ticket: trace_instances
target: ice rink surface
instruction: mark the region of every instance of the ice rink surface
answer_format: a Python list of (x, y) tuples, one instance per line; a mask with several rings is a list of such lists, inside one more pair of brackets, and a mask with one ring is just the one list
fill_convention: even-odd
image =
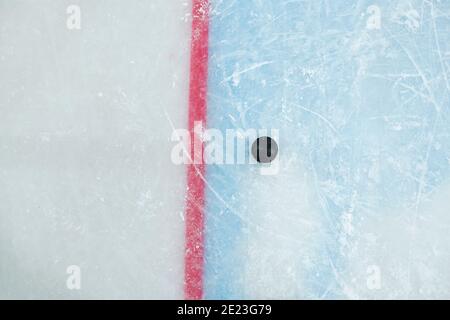
[(212, 0), (211, 4), (210, 33), (210, 67), (208, 128), (275, 128), (280, 130), (280, 170), (278, 175), (262, 176), (251, 166), (209, 166), (207, 178), (210, 187), (207, 199), (206, 251), (206, 298), (450, 298), (450, 218), (449, 203), (450, 125), (449, 82), (450, 36), (450, 1), (294, 1), (264, 0), (238, 1)]
[[(450, 0), (340, 1), (322, 0), (210, 0), (207, 125), (224, 133), (228, 129), (275, 129), (279, 131), (279, 173), (261, 176), (258, 165), (210, 165), (206, 166), (204, 290), (204, 298), (383, 299), (450, 298), (450, 5)], [(187, 126), (191, 29), (191, 0), (100, 0), (52, 1), (0, 0), (0, 298), (101, 298), (183, 298), (184, 272), (186, 168), (171, 162), (172, 130)], [(67, 28), (68, 6), (77, 5), (81, 13), (80, 29)], [(81, 290), (68, 288), (72, 265), (81, 271)]]
[[(189, 65), (190, 21), (190, 2), (177, 0), (83, 1), (0, 1), (0, 298), (183, 298), (184, 220), (185, 169), (170, 162), (172, 126), (186, 127)], [(68, 290), (66, 269), (72, 265), (79, 266), (81, 271), (81, 290)], [(81, 9), (81, 29), (68, 29), (66, 25), (68, 19), (67, 8), (74, 3)]]

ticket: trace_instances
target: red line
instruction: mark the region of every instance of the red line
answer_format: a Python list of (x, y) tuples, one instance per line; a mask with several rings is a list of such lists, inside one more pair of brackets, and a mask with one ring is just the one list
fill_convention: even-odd
[[(187, 199), (185, 217), (186, 215), (185, 274), (185, 299), (203, 299), (203, 294), (204, 240), (204, 204), (205, 184), (202, 178), (205, 172), (205, 167), (203, 163), (199, 164), (188, 164), (187, 173)], [(206, 123), (206, 111), (208, 64), (208, 44), (209, 22), (209, 0), (193, 0), (193, 6), (192, 12), (193, 14), (191, 44), (190, 81), (188, 127), (194, 141), (193, 146), (198, 145), (202, 147), (198, 150), (191, 146), (191, 159), (199, 159), (203, 154), (203, 144), (198, 136), (194, 134), (194, 123), (201, 121), (203, 127)]]

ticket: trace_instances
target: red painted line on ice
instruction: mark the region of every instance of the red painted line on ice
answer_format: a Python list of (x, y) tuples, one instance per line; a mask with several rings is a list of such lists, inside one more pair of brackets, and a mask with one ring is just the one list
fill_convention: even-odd
[[(185, 270), (185, 286), (184, 291), (186, 299), (199, 299), (203, 298), (204, 241), (204, 226), (205, 184), (203, 178), (205, 171), (205, 167), (201, 160), (199, 164), (189, 164), (187, 170), (187, 196), (185, 214), (186, 219)], [(209, 0), (193, 0), (193, 7), (192, 12), (193, 16), (192, 25), (191, 48), (189, 101), (188, 127), (193, 141), (193, 145), (198, 145), (202, 147), (198, 150), (191, 145), (190, 151), (191, 159), (202, 159), (203, 151), (204, 147), (198, 136), (194, 134), (194, 123), (199, 122), (206, 125), (208, 58), (209, 18)]]

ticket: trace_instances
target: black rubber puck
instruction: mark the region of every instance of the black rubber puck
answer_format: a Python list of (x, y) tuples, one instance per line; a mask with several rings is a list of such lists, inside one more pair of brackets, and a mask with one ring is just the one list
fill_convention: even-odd
[(251, 151), (253, 156), (257, 162), (262, 163), (269, 163), (273, 161), (276, 157), (278, 153), (278, 146), (275, 140), (270, 137), (264, 136), (258, 138), (253, 142)]

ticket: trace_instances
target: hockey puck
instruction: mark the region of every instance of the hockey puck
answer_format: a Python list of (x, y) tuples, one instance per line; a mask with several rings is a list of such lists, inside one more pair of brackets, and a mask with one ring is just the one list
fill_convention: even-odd
[(270, 137), (264, 136), (258, 138), (253, 142), (251, 151), (253, 156), (257, 162), (262, 163), (269, 163), (273, 161), (276, 157), (278, 153), (278, 146), (276, 141)]

